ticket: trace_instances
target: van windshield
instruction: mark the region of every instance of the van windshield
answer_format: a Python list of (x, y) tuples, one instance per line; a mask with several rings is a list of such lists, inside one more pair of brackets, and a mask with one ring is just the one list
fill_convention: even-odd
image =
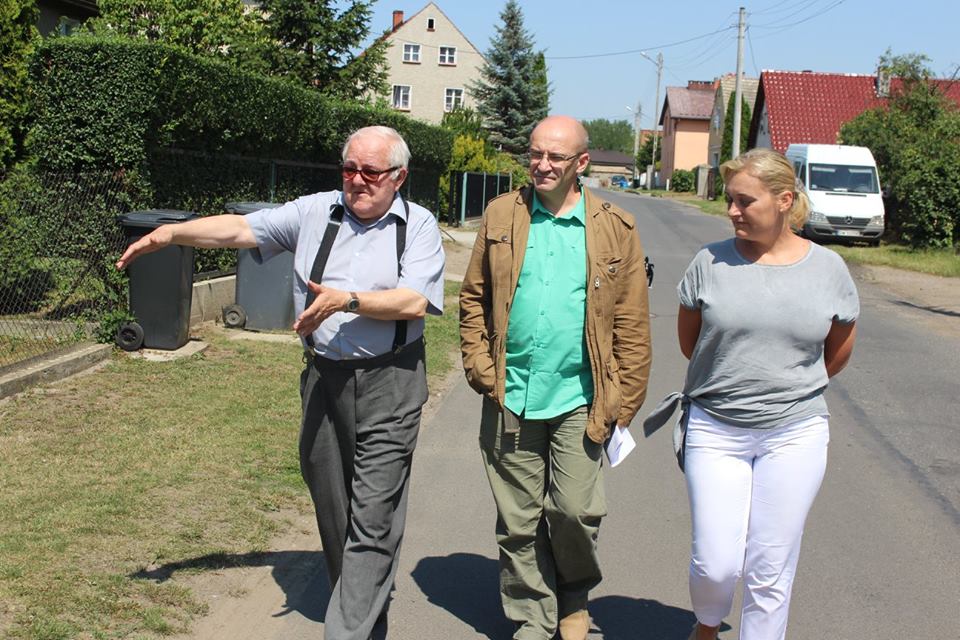
[(811, 164), (809, 168), (809, 182), (811, 190), (832, 192), (879, 193), (877, 174), (875, 168), (871, 166), (860, 166), (825, 164)]

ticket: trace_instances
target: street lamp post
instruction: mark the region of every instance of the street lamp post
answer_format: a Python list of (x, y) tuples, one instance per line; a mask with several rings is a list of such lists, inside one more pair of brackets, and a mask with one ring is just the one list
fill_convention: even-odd
[(633, 181), (631, 186), (638, 187), (639, 172), (638, 161), (639, 142), (641, 133), (641, 104), (639, 100), (635, 112), (630, 106), (626, 106), (627, 112), (633, 112), (634, 116), (634, 129), (633, 152)]
[[(654, 136), (652, 152), (652, 180), (655, 181), (656, 175), (656, 163), (659, 127), (659, 115), (660, 104), (659, 100), (663, 66), (663, 58), (662, 53), (658, 52), (656, 60), (653, 59), (644, 52), (639, 52), (641, 56), (657, 66), (658, 73), (657, 78), (654, 118)], [(649, 180), (647, 189), (652, 188)]]

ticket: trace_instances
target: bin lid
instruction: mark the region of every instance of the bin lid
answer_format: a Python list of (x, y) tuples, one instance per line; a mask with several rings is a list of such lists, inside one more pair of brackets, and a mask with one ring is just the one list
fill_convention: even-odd
[(263, 209), (268, 209), (280, 207), (282, 203), (262, 202), (226, 202), (223, 209), (228, 213), (233, 214), (245, 215)]
[(198, 217), (196, 213), (185, 211), (166, 209), (154, 209), (150, 210), (136, 211), (118, 216), (118, 221), (123, 225), (127, 227), (136, 227), (155, 228), (165, 224), (184, 222)]

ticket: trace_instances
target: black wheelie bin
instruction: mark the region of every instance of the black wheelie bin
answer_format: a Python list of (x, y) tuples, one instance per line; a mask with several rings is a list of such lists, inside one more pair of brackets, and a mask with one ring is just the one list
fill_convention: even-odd
[[(180, 348), (188, 341), (194, 269), (194, 247), (171, 245), (156, 252), (140, 256), (128, 266), (130, 309), (137, 321), (123, 324), (117, 331), (116, 342), (123, 350), (134, 351), (142, 347), (172, 350)], [(118, 217), (129, 244), (164, 224), (181, 223), (198, 217), (195, 213), (175, 210), (156, 209), (132, 212)]]

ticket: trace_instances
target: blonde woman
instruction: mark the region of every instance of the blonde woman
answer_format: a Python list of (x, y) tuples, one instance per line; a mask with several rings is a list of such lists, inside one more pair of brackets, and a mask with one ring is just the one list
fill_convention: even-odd
[(856, 289), (843, 261), (834, 253), (793, 234), (791, 227), (803, 225), (810, 204), (785, 157), (768, 149), (754, 149), (721, 166), (734, 238), (705, 246), (694, 258), (678, 288), (680, 300), (678, 334), (681, 351), (690, 360), (684, 391), (688, 405), (684, 466), (692, 514), (692, 544), (689, 585), (697, 621), (690, 640), (714, 640), (722, 619), (730, 613), (737, 581), (744, 581), (740, 640), (775, 640), (785, 638), (790, 598), (805, 520), (821, 484), (827, 459), (828, 411), (823, 395), (829, 379), (845, 367), (853, 348), (859, 303)]

